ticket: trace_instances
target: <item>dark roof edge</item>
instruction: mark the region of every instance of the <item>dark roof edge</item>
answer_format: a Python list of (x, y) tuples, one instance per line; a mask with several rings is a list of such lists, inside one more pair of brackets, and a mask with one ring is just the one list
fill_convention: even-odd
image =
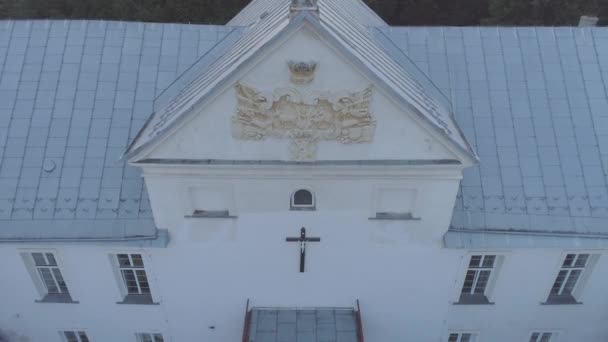
[(136, 165), (148, 165), (152, 164), (165, 165), (215, 165), (219, 166), (234, 165), (248, 165), (271, 166), (349, 166), (353, 165), (368, 166), (375, 166), (379, 165), (386, 166), (416, 166), (439, 165), (462, 165), (461, 161), (448, 159), (430, 160), (328, 160), (304, 162), (300, 161), (266, 160), (233, 160), (211, 159), (198, 159), (194, 160), (178, 159), (145, 159), (133, 163)]
[(37, 238), (33, 237), (23, 237), (25, 238), (16, 237), (6, 238), (0, 237), (0, 244), (30, 244), (47, 243), (92, 244), (115, 245), (131, 247), (149, 247), (166, 248), (169, 242), (169, 234), (168, 230), (161, 230), (157, 229), (154, 235), (148, 236), (136, 236), (114, 237), (93, 237), (95, 238), (79, 237), (60, 238), (44, 237)]
[(584, 233), (573, 231), (535, 231), (531, 230), (509, 229), (492, 229), (488, 228), (484, 229), (470, 229), (449, 227), (448, 233), (449, 232), (475, 234), (484, 234), (507, 235), (515, 235), (538, 236), (560, 237), (565, 238), (574, 238), (597, 239), (608, 239), (608, 233), (605, 234), (601, 233)]

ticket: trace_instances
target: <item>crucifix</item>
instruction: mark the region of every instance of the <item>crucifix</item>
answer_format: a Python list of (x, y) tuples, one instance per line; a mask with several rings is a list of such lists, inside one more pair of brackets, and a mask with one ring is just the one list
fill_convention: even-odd
[(287, 237), (286, 240), (288, 242), (300, 242), (300, 273), (304, 273), (305, 269), (306, 242), (319, 242), (322, 240), (318, 237), (306, 237), (306, 228), (302, 227), (300, 232), (301, 232), (300, 237)]

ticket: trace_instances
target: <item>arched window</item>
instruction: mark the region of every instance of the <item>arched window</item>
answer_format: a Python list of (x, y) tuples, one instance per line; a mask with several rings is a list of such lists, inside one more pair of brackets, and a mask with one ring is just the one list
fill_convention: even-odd
[(315, 210), (315, 201), (313, 193), (310, 190), (300, 189), (293, 193), (291, 200), (291, 210)]

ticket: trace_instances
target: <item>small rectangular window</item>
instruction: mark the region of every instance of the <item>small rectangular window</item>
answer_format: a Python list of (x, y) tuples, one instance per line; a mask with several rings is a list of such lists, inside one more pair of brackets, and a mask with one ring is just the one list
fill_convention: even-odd
[(495, 255), (475, 255), (471, 256), (461, 292), (460, 299), (460, 303), (469, 304), (480, 304), (489, 303), (486, 293), (488, 285), (495, 267), (497, 256)]
[(580, 279), (584, 272), (590, 258), (590, 254), (568, 254), (565, 258), (551, 289), (547, 302), (552, 303), (575, 303), (576, 301), (573, 294)]
[(449, 335), (448, 342), (475, 342), (475, 335), (471, 333), (450, 333)]
[(141, 254), (117, 254), (116, 257), (120, 274), (125, 291), (127, 295), (123, 303), (128, 304), (151, 304), (152, 300), (150, 287), (147, 274), (144, 267), (144, 261)]
[(533, 332), (531, 336), (529, 342), (552, 342), (553, 340), (554, 333), (548, 332)]
[(164, 342), (164, 340), (162, 334), (156, 333), (138, 333), (137, 336), (137, 342)]
[(65, 342), (89, 342), (87, 335), (84, 331), (63, 331), (62, 334), (63, 337)]

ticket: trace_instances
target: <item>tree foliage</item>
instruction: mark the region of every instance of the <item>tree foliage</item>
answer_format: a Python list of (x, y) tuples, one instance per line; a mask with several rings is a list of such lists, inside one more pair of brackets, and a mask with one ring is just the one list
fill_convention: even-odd
[[(600, 16), (600, 24), (608, 24), (608, 0), (366, 0), (367, 3), (392, 25), (447, 25), (454, 26), (487, 25), (576, 25), (581, 15)], [(210, 23), (220, 24), (225, 23), (250, 1), (247, 0), (0, 0), (0, 18), (98, 19), (159, 22)]]

